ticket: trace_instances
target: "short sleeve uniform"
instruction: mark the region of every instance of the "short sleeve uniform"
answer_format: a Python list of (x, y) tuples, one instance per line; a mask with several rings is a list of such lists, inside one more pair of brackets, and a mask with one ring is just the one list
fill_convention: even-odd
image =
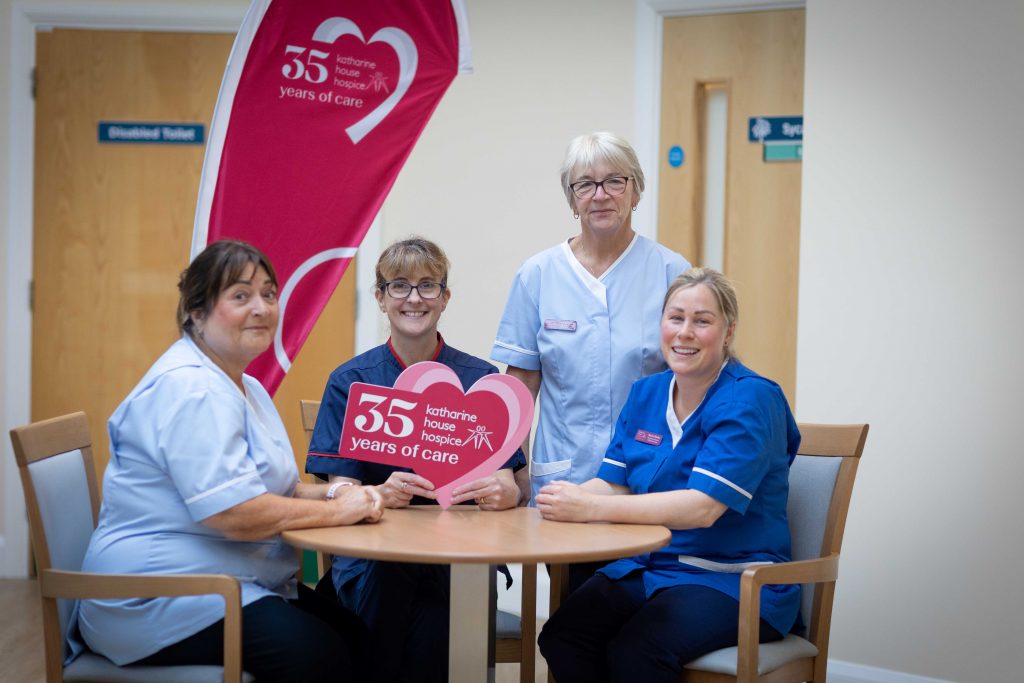
[(670, 282), (690, 265), (682, 256), (637, 234), (623, 255), (599, 278), (594, 277), (579, 263), (566, 241), (531, 258), (517, 271), (491, 353), (492, 359), (521, 369), (541, 371), (538, 426), (531, 453), (532, 494), (550, 480), (562, 478), (579, 484), (595, 476), (612, 434), (612, 426), (624, 403), (632, 381), (664, 369), (659, 337), (662, 298)]
[[(352, 478), (366, 485), (381, 485), (395, 471), (411, 472), (412, 470), (356, 460), (337, 456), (350, 384), (358, 382), (390, 387), (395, 384), (404, 367), (386, 343), (357, 356), (336, 369), (329, 377), (311, 439), (305, 468), (307, 472), (325, 479), (332, 474)], [(441, 340), (438, 354), (434, 360), (451, 368), (461, 381), (464, 391), (469, 389), (479, 378), (499, 372), (492, 364), (453, 348)], [(335, 586), (339, 588), (350, 580), (362, 574), (372, 562), (364, 559), (335, 556), (332, 574)], [(515, 467), (526, 464), (521, 450), (517, 451), (503, 467)], [(414, 496), (411, 504), (436, 504), (431, 500)]]
[[(613, 562), (599, 572), (614, 580), (641, 569), (648, 596), (665, 587), (689, 584), (708, 586), (738, 599), (741, 571), (752, 565), (790, 560), (790, 538), (786, 512), (789, 468), (800, 442), (800, 434), (780, 387), (734, 361), (726, 364), (699, 407), (680, 425), (670, 404), (675, 378), (670, 370), (641, 380), (633, 386), (598, 474), (601, 479), (626, 486), (635, 494), (686, 489), (700, 490), (729, 507), (710, 529), (673, 530), (671, 544), (655, 552)], [(767, 586), (762, 592), (762, 617), (782, 634), (792, 629), (799, 606), (799, 586)]]
[[(236, 541), (203, 524), (202, 520), (265, 493), (291, 496), (299, 480), (287, 434), (269, 395), (253, 377), (243, 376), (245, 394), (186, 337), (168, 348), (107, 422), (112, 455), (104, 476), (102, 509), (84, 560), (83, 571), (106, 573), (226, 573), (241, 581), (243, 606), (267, 596), (294, 597), (295, 552), (278, 537), (261, 541)], [(223, 600), (218, 596), (191, 596), (170, 598), (81, 601), (77, 620), (84, 642), (119, 665), (136, 661), (194, 634), (224, 617)]]

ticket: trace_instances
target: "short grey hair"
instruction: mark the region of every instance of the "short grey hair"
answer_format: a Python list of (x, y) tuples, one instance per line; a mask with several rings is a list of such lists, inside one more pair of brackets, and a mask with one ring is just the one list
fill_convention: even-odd
[(606, 132), (596, 132), (576, 137), (569, 143), (560, 173), (562, 188), (571, 208), (575, 210), (575, 197), (569, 186), (584, 169), (592, 168), (596, 163), (605, 162), (632, 179), (633, 187), (634, 204), (639, 200), (645, 188), (645, 179), (636, 152), (626, 140), (612, 133)]

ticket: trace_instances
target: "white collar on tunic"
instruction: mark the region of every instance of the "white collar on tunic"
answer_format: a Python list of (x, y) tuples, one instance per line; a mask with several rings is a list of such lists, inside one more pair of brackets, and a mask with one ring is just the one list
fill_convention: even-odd
[(181, 337), (193, 351), (200, 361), (202, 365), (212, 371), (236, 391), (240, 391), (245, 398), (247, 402), (250, 402), (248, 389), (245, 378), (249, 377), (243, 373), (243, 386), (246, 386), (245, 390), (241, 390), (219, 365), (203, 352), (194, 341), (186, 334)]
[(580, 262), (576, 257), (569, 244), (570, 240), (567, 240), (561, 244), (562, 250), (566, 257), (569, 265), (572, 270), (585, 286), (598, 300), (605, 309), (607, 309), (607, 302), (606, 285), (602, 282), (630, 252), (638, 240), (639, 235), (635, 231), (633, 237), (625, 250), (604, 272), (599, 278), (594, 277)]
[(243, 390), (239, 390), (239, 388), (229, 376), (208, 356), (198, 346), (188, 335), (183, 335), (182, 339), (186, 341), (191, 350), (195, 353), (202, 365), (210, 370), (235, 391), (240, 391), (249, 411), (271, 439), (280, 444), (273, 436), (276, 432), (273, 428), (274, 421), (262, 404), (252, 393), (252, 387), (250, 383), (255, 378), (243, 373)]
[[(673, 402), (674, 392), (676, 385), (676, 376), (673, 374), (668, 387), (668, 392), (666, 414), (666, 420), (672, 439), (672, 445), (674, 449), (677, 446), (683, 435), (683, 426), (701, 406), (706, 399), (707, 391), (698, 406), (681, 421), (678, 420), (675, 413)], [(728, 363), (727, 359), (721, 367), (716, 377), (711, 386), (713, 386), (718, 380), (722, 371)]]

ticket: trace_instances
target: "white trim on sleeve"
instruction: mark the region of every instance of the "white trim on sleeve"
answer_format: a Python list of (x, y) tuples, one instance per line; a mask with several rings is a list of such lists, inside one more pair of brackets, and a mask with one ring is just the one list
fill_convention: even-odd
[(205, 498), (220, 492), (225, 489), (252, 478), (259, 476), (259, 473), (254, 471), (235, 478), (185, 500), (186, 505), (190, 505)]
[(712, 478), (721, 482), (735, 490), (747, 498), (752, 500), (752, 494), (732, 482), (717, 474), (700, 467), (694, 467), (692, 470), (693, 473), (699, 473)]
[(505, 349), (526, 355), (535, 356), (539, 356), (540, 355), (539, 351), (533, 351), (497, 340), (495, 340), (494, 345)]
[(627, 466), (624, 462), (616, 461), (605, 457), (602, 462), (605, 463), (620, 467), (625, 469)]

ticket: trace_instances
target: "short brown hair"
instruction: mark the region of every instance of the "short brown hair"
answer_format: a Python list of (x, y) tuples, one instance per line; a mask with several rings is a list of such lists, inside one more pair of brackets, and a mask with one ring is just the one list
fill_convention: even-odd
[(402, 273), (409, 273), (421, 269), (427, 271), (431, 276), (436, 277), (441, 285), (446, 288), (450, 263), (445, 253), (435, 242), (417, 236), (412, 237), (392, 243), (381, 254), (376, 265), (375, 274), (376, 278), (375, 289), (381, 289), (391, 279)]
[(195, 335), (192, 313), (200, 309), (205, 316), (212, 310), (220, 293), (240, 279), (250, 264), (264, 268), (276, 288), (278, 284), (274, 269), (268, 258), (259, 249), (245, 242), (234, 240), (221, 240), (212, 243), (203, 250), (180, 275), (178, 286), (179, 300), (177, 311), (177, 324), (180, 332), (191, 337)]

